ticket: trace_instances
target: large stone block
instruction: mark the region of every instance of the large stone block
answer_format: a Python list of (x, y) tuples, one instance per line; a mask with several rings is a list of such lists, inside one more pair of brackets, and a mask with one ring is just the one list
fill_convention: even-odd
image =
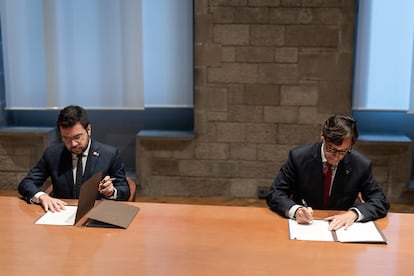
[(239, 63), (232, 63), (230, 64), (225, 64), (221, 67), (212, 67), (208, 68), (208, 82), (231, 83), (255, 83), (257, 80), (257, 64)]
[(239, 178), (258, 179), (264, 179), (262, 178), (272, 179), (275, 175), (275, 174), (278, 169), (275, 170), (275, 162), (257, 161), (240, 161), (239, 164)]
[(288, 124), (280, 124), (278, 132), (278, 140), (280, 144), (295, 145), (299, 145), (303, 144), (312, 143), (320, 140), (320, 125), (310, 125)]
[(194, 35), (194, 39), (195, 43), (205, 43), (211, 40), (212, 34), (212, 30), (211, 19), (209, 15), (203, 14), (201, 14), (195, 17), (195, 19), (194, 30), (195, 28)]
[(304, 51), (299, 54), (299, 69), (300, 79), (307, 80), (321, 80), (326, 81), (341, 80), (349, 82), (352, 78), (352, 57), (350, 53), (343, 53), (339, 54), (335, 52), (328, 52), (322, 53), (315, 51), (316, 52), (308, 51)]
[(382, 135), (364, 134), (366, 135), (361, 135), (359, 141), (355, 144), (354, 148), (364, 154), (372, 161), (374, 176), (382, 187), (389, 201), (395, 203), (408, 203), (405, 201), (412, 199), (406, 199), (405, 194), (409, 189), (410, 180), (411, 156), (412, 141), (404, 135)]
[(258, 144), (267, 143), (275, 143), (277, 140), (277, 127), (275, 124), (269, 123), (271, 124), (247, 124), (246, 127), (246, 141), (250, 143)]
[(311, 23), (313, 18), (313, 14), (312, 9), (308, 8), (281, 8), (277, 9), (272, 9), (271, 16), (271, 23), (283, 25), (285, 24), (288, 25), (296, 25), (307, 24)]
[(313, 47), (337, 47), (339, 43), (339, 28), (334, 26), (314, 25), (290, 25), (286, 27), (285, 42), (286, 46), (299, 46), (306, 47), (304, 46)]
[(0, 189), (6, 190), (17, 189), (18, 184), (24, 175), (37, 163), (46, 147), (58, 142), (58, 137), (55, 128), (35, 127), (4, 127), (0, 129), (0, 174), (1, 178), (0, 185)]
[(271, 62), (274, 60), (273, 55), (273, 49), (268, 47), (238, 47), (236, 50), (236, 61), (239, 62)]
[(199, 110), (220, 111), (226, 111), (228, 106), (228, 93), (226, 88), (214, 87), (208, 87), (206, 88), (196, 89), (195, 94), (196, 95), (195, 100), (196, 105)]
[(222, 56), (222, 49), (220, 46), (214, 45), (195, 45), (194, 48), (195, 54), (195, 58), (194, 62), (195, 66), (216, 66), (221, 64)]
[(246, 125), (243, 123), (218, 123), (216, 124), (217, 128), (217, 141), (222, 142), (245, 142), (246, 140)]
[[(319, 91), (319, 111), (325, 113), (329, 113), (333, 114), (337, 113), (350, 114), (351, 98), (352, 94), (351, 87), (351, 83), (347, 81), (321, 81)], [(344, 100), (335, 102), (339, 95), (342, 95)]]
[(296, 47), (281, 47), (275, 49), (275, 61), (279, 63), (296, 63), (298, 60), (298, 48)]
[(279, 105), (280, 101), (280, 94), (279, 89), (280, 91), (279, 85), (270, 85), (250, 84), (245, 85), (244, 99), (243, 103), (247, 105)]
[(299, 79), (299, 68), (297, 64), (260, 64), (258, 67), (258, 74), (257, 81), (262, 84), (296, 84)]
[(230, 148), (230, 158), (233, 160), (256, 160), (257, 158), (257, 145), (252, 143), (231, 143)]
[(212, 159), (219, 160), (228, 159), (230, 155), (230, 148), (229, 144), (225, 143), (199, 143), (195, 148), (195, 157), (198, 159)]
[(280, 46), (284, 45), (285, 39), (285, 28), (280, 25), (251, 25), (250, 29), (251, 35), (250, 41), (252, 45), (261, 46)]
[(249, 25), (243, 24), (220, 24), (215, 26), (213, 29), (213, 41), (225, 45), (248, 45), (250, 36), (249, 31)]
[(241, 7), (233, 9), (234, 19), (234, 23), (264, 24), (267, 23), (271, 20), (271, 15), (270, 10), (266, 7), (252, 7), (248, 6), (250, 7)]
[(230, 105), (229, 110), (228, 117), (229, 121), (242, 122), (254, 122), (259, 123), (263, 122), (263, 106), (249, 105)]
[(319, 100), (319, 88), (316, 86), (281, 86), (281, 105), (298, 106), (316, 106)]
[(270, 106), (264, 108), (264, 122), (269, 123), (294, 123), (298, 122), (298, 107), (294, 106)]

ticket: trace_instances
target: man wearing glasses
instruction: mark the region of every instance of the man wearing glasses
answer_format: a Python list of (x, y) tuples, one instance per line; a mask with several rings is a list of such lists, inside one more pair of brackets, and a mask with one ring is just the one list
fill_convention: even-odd
[[(91, 138), (91, 125), (85, 110), (79, 106), (70, 105), (66, 107), (59, 113), (57, 121), (57, 127), (63, 143), (53, 145), (46, 149), (38, 163), (31, 169), (27, 175), (20, 183), (18, 187), (19, 193), (23, 196), (25, 200), (31, 203), (38, 203), (47, 211), (49, 210), (53, 212), (64, 209), (66, 202), (60, 199), (71, 198), (79, 198), (79, 191), (82, 184), (97, 173), (101, 171), (104, 177), (99, 184), (99, 192), (97, 199), (104, 198), (116, 200), (128, 200), (130, 193), (129, 186), (127, 182), (123, 163), (120, 157), (117, 149), (109, 145), (103, 144)], [(40, 190), (40, 188), (50, 176), (53, 188), (53, 196)]]
[[(336, 115), (327, 119), (321, 130), (321, 142), (314, 144), (300, 146), (291, 150), (287, 161), (281, 168), (273, 182), (266, 200), (269, 207), (282, 216), (296, 219), (298, 223), (306, 224), (312, 222), (313, 218), (312, 208), (317, 209), (344, 210), (348, 212), (326, 218), (330, 223), (329, 230), (336, 230), (342, 227), (347, 228), (356, 221), (369, 221), (386, 216), (389, 209), (389, 205), (381, 188), (374, 178), (372, 172), (372, 162), (360, 153), (351, 149), (358, 137), (356, 122), (352, 117), (341, 115)], [(363, 198), (361, 203), (355, 204), (359, 194)]]

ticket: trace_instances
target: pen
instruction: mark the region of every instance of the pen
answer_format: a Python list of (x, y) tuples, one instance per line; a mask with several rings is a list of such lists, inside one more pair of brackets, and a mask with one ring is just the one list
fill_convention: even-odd
[[(301, 200), (303, 205), (305, 208), (309, 208), (309, 207), (305, 200), (302, 198), (302, 200)], [(312, 218), (309, 222), (309, 224), (312, 224), (313, 223), (313, 219)]]
[[(110, 178), (107, 180), (105, 180), (105, 182), (108, 181), (113, 181), (117, 179), (115, 178)], [(102, 182), (102, 181), (105, 179), (101, 180), (101, 184)]]

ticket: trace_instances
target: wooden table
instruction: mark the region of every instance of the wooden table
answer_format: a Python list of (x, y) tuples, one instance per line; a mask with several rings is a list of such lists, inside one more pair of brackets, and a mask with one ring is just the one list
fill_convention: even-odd
[(0, 240), (0, 268), (3, 275), (182, 275), (353, 275), (414, 275), (414, 214), (390, 213), (386, 218), (376, 221), (388, 240), (388, 244), (347, 244), (335, 242), (297, 241), (288, 239), (287, 220), (280, 217), (266, 208), (148, 203), (128, 203), (141, 207), (140, 211), (128, 229), (89, 228), (81, 226), (61, 226), (37, 225), (33, 223), (44, 213), (39, 205), (30, 205), (15, 197), (0, 197), (0, 207), (2, 211), (0, 218), (1, 235)]

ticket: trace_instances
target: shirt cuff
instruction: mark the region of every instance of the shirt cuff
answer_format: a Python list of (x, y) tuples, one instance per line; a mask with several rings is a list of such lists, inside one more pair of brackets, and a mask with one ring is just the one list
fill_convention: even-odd
[(360, 221), (364, 219), (364, 215), (355, 207), (353, 207), (348, 210), (350, 210), (356, 212), (358, 217), (357, 216), (356, 222)]
[(293, 205), (287, 212), (287, 214), (286, 214), (288, 218), (294, 219), (295, 218), (295, 214), (298, 208), (299, 210), (299, 208), (304, 206), (299, 205)]
[(34, 203), (39, 204), (40, 203), (39, 200), (40, 196), (44, 195), (45, 194), (47, 193), (41, 191), (39, 192), (37, 192), (30, 200), (31, 203)]
[(114, 192), (112, 196), (110, 197), (106, 197), (109, 199), (111, 199), (116, 200), (117, 198), (117, 190), (118, 189), (114, 188)]

